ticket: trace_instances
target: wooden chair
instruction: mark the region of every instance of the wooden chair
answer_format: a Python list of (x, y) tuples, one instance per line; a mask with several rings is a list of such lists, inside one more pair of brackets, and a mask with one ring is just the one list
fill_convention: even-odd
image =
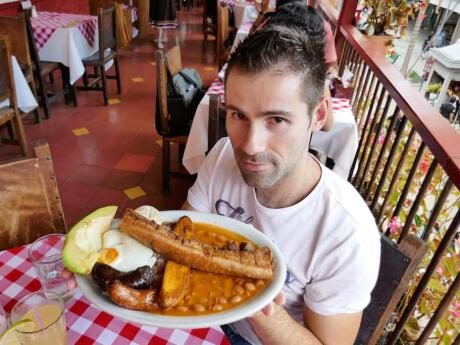
[[(89, 0), (90, 14), (97, 16), (99, 8), (107, 9), (115, 6), (117, 48), (125, 47), (130, 43), (133, 38), (133, 27), (136, 27), (139, 31), (139, 36), (143, 37), (148, 34), (149, 28), (149, 0)], [(138, 20), (134, 22), (132, 22), (131, 12), (135, 6), (137, 8)]]
[[(103, 91), (104, 104), (108, 106), (107, 79), (116, 79), (117, 83), (117, 90), (119, 95), (121, 92), (121, 83), (116, 42), (116, 27), (115, 10), (113, 7), (107, 9), (99, 8), (98, 15), (99, 49), (95, 54), (83, 60), (84, 67), (93, 67), (94, 71), (94, 74), (88, 74), (85, 72), (83, 76), (84, 86), (79, 88), (77, 89)], [(105, 64), (113, 60), (115, 67), (115, 75), (106, 76)], [(102, 86), (98, 85), (101, 80)]]
[(220, 0), (217, 6), (217, 51), (216, 53), (219, 71), (225, 63), (227, 59), (230, 52), (230, 48), (226, 47), (225, 44), (229, 36), (230, 31), (229, 26), (229, 12), (228, 7), (226, 3), (221, 3)]
[(381, 256), (380, 269), (376, 285), (371, 295), (371, 302), (364, 311), (360, 329), (354, 345), (368, 345), (377, 344), (380, 336), (386, 324), (407, 288), (413, 275), (426, 252), (427, 246), (425, 242), (412, 234), (410, 234), (403, 238), (399, 245), (389, 239), (385, 236), (381, 234)]
[[(158, 133), (162, 138), (162, 179), (163, 191), (166, 196), (169, 192), (170, 178), (179, 178), (194, 179), (190, 174), (170, 170), (170, 152), (172, 143), (178, 144), (179, 149), (179, 160), (181, 155), (180, 153), (187, 143), (188, 135), (176, 136), (172, 135), (173, 130), (170, 126), (169, 121), (170, 116), (168, 108), (167, 99), (168, 77), (167, 78), (168, 69), (167, 65), (177, 69), (181, 62), (179, 61), (170, 61), (173, 59), (177, 60), (181, 55), (176, 53), (179, 48), (177, 38), (174, 42), (175, 46), (166, 54), (159, 49), (156, 54), (157, 82), (156, 108), (155, 117), (155, 126)], [(168, 55), (170, 60), (166, 61)]]
[(217, 41), (217, 5), (220, 0), (203, 0), (203, 32), (204, 36), (203, 45), (203, 54), (205, 54), (207, 46), (208, 40), (208, 35), (215, 37)]
[[(36, 89), (34, 79), (33, 71), (34, 69), (30, 53), (30, 49), (28, 39), (27, 28), (24, 16), (21, 12), (18, 17), (10, 16), (0, 16), (0, 33), (10, 36), (11, 54), (15, 56), (27, 82), (31, 88), (35, 98), (37, 99)], [(37, 107), (34, 112), (36, 122), (39, 123), (41, 119)]]
[(47, 143), (41, 142), (33, 145), (34, 157), (0, 164), (0, 185), (7, 188), (0, 188), (0, 250), (18, 246), (29, 243), (42, 236), (49, 233), (66, 233), (66, 228), (49, 147)]
[[(31, 15), (31, 10), (26, 10), (21, 13), (26, 24), (28, 41), (31, 60), (32, 59), (34, 76), (37, 79), (39, 88), (39, 94), (45, 115), (46, 118), (49, 118), (51, 113), (49, 106), (50, 101), (63, 92), (67, 96), (72, 91), (69, 87), (69, 78), (68, 68), (57, 62), (41, 61), (37, 49), (30, 19)], [(62, 78), (63, 86), (62, 92), (58, 92), (54, 91), (49, 93), (48, 92), (45, 86), (44, 77), (48, 75), (52, 76), (52, 75), (56, 70), (60, 70)]]
[[(0, 108), (0, 127), (5, 126), (7, 127), (10, 137), (11, 138), (1, 139), (1, 143), (15, 143), (19, 145), (22, 155), (26, 156), (28, 152), (27, 147), (27, 143), (21, 117), (16, 104), (16, 99), (14, 81), (11, 62), (11, 57), (9, 41), (9, 36), (0, 34), (0, 102), (7, 100), (9, 100), (9, 107)], [(0, 183), (1, 189), (3, 189), (4, 184)]]
[(209, 94), (209, 107), (208, 130), (208, 153), (216, 143), (220, 139), (227, 136), (225, 124), (226, 118), (226, 111), (222, 106), (221, 99), (220, 95), (216, 94)]

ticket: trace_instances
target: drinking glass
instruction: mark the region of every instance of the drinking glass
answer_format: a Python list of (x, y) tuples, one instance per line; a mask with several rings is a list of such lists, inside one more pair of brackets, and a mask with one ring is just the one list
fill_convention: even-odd
[(64, 313), (64, 303), (62, 299), (58, 294), (51, 292), (40, 292), (32, 293), (27, 295), (17, 302), (10, 315), (11, 322), (12, 324), (20, 320), (30, 319), (34, 322), (34, 326), (26, 330), (28, 331), (16, 329), (17, 335), (22, 345), (42, 345), (46, 344), (61, 345), (67, 345), (65, 314)]
[(28, 255), (36, 271), (43, 290), (46, 292), (53, 292), (58, 294), (66, 301), (72, 297), (73, 293), (70, 282), (71, 276), (65, 274), (64, 267), (62, 260), (62, 251), (65, 239), (65, 235), (61, 234), (50, 234), (37, 239), (29, 248)]

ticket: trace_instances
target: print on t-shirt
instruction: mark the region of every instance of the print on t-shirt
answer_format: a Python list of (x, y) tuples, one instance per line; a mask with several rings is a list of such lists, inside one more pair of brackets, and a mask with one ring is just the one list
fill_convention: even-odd
[(244, 208), (240, 206), (236, 207), (234, 207), (227, 201), (220, 199), (218, 199), (215, 204), (215, 208), (217, 213), (221, 215), (236, 219), (243, 222), (247, 224), (249, 224), (253, 222), (254, 218), (255, 217), (251, 216), (245, 219), (243, 219), (245, 212)]
[(286, 278), (285, 280), (285, 284), (289, 284), (295, 281), (295, 277), (288, 271), (290, 270), (287, 270)]

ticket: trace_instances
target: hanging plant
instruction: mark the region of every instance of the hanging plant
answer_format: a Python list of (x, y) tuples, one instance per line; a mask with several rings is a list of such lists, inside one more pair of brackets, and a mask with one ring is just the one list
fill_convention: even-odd
[(399, 38), (407, 34), (407, 28), (409, 19), (414, 19), (415, 12), (422, 6), (425, 6), (425, 2), (414, 2), (403, 0), (361, 0), (361, 1), (358, 7), (357, 18), (357, 28), (361, 31), (368, 35), (377, 35), (383, 33), (392, 37)]

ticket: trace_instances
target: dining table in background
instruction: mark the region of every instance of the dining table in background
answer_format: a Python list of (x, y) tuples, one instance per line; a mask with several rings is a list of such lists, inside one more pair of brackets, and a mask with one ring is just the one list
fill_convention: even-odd
[(35, 41), (40, 59), (44, 61), (59, 62), (68, 67), (70, 76), (70, 84), (74, 84), (83, 74), (85, 70), (82, 60), (92, 55), (98, 51), (98, 33), (97, 16), (65, 13), (49, 12), (40, 11), (37, 17), (31, 17), (31, 23)]
[[(65, 305), (65, 312), (67, 327), (68, 344), (87, 345), (105, 345), (109, 344), (116, 345), (128, 344), (133, 345), (159, 344), (178, 345), (211, 345), (215, 344), (224, 345), (231, 345), (220, 327), (216, 327), (197, 329), (170, 329), (139, 325), (108, 314), (90, 303), (82, 294), (77, 287), (73, 296)], [(6, 250), (0, 252), (0, 303), (6, 312), (10, 312), (17, 301), (27, 294), (36, 291), (41, 287), (35, 270), (28, 258), (28, 245)]]
[[(15, 86), (15, 90), (17, 106), (22, 112), (27, 113), (35, 109), (38, 105), (37, 101), (33, 93), (28, 84), (15, 56), (11, 56), (11, 60), (14, 80)], [(7, 107), (11, 104), (8, 99), (0, 103), (0, 108)]]
[(244, 21), (246, 22), (242, 22), (237, 31), (232, 45), (231, 52), (233, 52), (238, 45), (248, 36), (251, 28), (253, 24), (253, 21)]
[(241, 29), (242, 25), (248, 22), (253, 22), (257, 17), (259, 13), (255, 6), (253, 1), (235, 1), (232, 7), (233, 12), (235, 21), (234, 24), (236, 28)]
[[(347, 179), (358, 145), (358, 134), (356, 122), (347, 99), (332, 98), (332, 112), (334, 119), (334, 123), (330, 131), (326, 132), (313, 132), (311, 140), (310, 147), (325, 156), (333, 160), (335, 164), (332, 170), (341, 176)], [(209, 94), (218, 94), (224, 97), (224, 85), (222, 81), (222, 73), (219, 73), (219, 77), (212, 83), (207, 92), (199, 104), (194, 117), (184, 153), (182, 163), (191, 175), (197, 173), (201, 165), (204, 161), (208, 147)]]

